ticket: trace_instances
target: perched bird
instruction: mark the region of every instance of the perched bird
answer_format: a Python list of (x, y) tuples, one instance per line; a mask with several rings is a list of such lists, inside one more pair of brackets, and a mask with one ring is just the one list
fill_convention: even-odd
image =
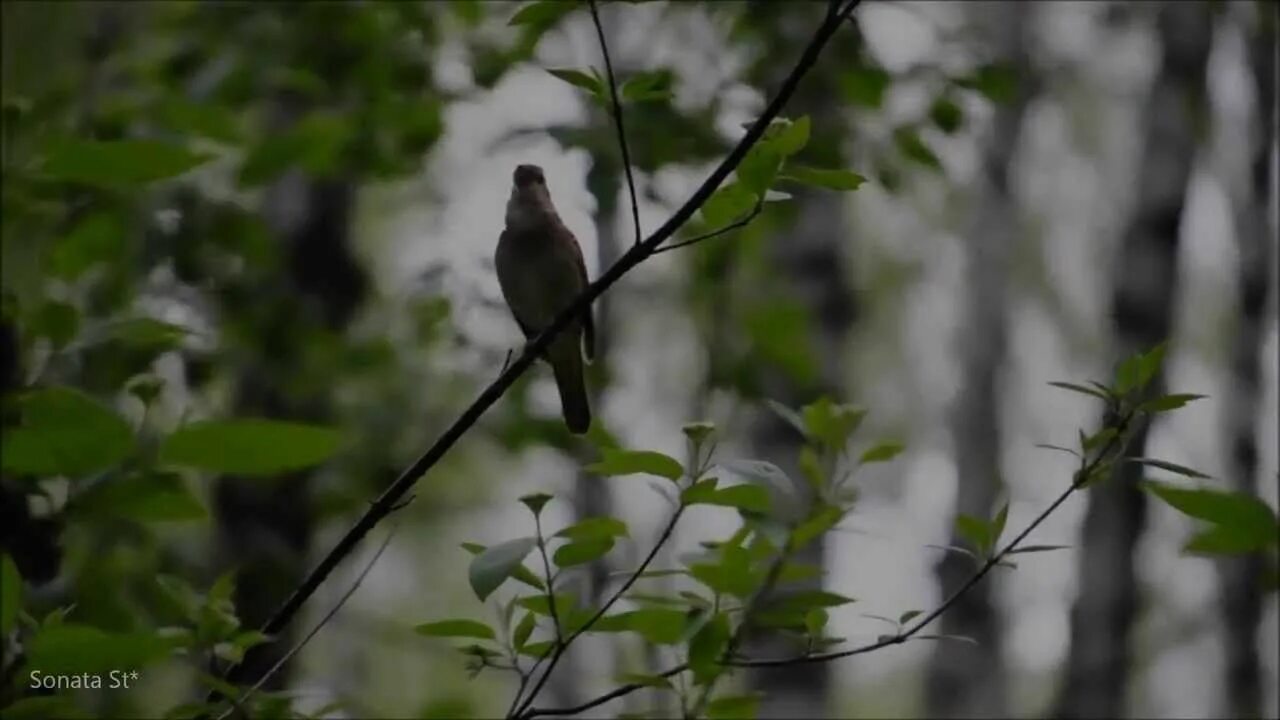
[[(506, 208), (505, 229), (500, 236), (495, 253), (496, 273), (506, 302), (527, 339), (532, 339), (550, 324), (589, 284), (581, 250), (573, 234), (562, 222), (552, 202), (542, 169), (535, 165), (521, 164), (514, 170), (512, 191)], [(594, 325), (589, 307), (554, 339), (542, 356), (551, 366), (561, 399), (563, 417), (569, 430), (576, 434), (585, 434), (592, 420), (585, 384), (583, 350), (588, 360), (594, 358)]]

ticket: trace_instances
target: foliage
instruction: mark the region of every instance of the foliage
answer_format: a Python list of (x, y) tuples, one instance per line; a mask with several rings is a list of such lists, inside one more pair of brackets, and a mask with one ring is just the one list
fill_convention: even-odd
[[(206, 555), (216, 484), (233, 475), (271, 493), (308, 474), (324, 480), (315, 514), (351, 514), (399, 468), (453, 388), (467, 388), (474, 377), (421, 370), (421, 356), (451, 338), (449, 298), (439, 293), (394, 311), (411, 318), (415, 331), (397, 334), (395, 323), (351, 330), (347, 314), (327, 311), (299, 268), (306, 260), (265, 216), (271, 194), (299, 177), (312, 188), (368, 187), (413, 175), (443, 135), (450, 104), (489, 88), (533, 58), (540, 41), (584, 12), (583, 3), (540, 0), (516, 7), (482, 3), (180, 3), (139, 6), (122, 19), (110, 9), (68, 13), (62, 4), (6, 3), (2, 205), (3, 503), (18, 542), (0, 554), (0, 634), (5, 642), (0, 707), (5, 717), (219, 716), (234, 698), (251, 717), (304, 716), (292, 696), (229, 684), (213, 669), (277, 641), (246, 623), (236, 605), (237, 573), (211, 573)], [(592, 430), (599, 458), (585, 469), (601, 477), (651, 477), (675, 498), (673, 513), (648, 557), (599, 605), (584, 608), (566, 586), (633, 535), (621, 519), (595, 516), (549, 532), (541, 526), (550, 494), (524, 496), (534, 528), (489, 545), (470, 543), (467, 582), (479, 601), (497, 606), (497, 623), (458, 617), (415, 625), (418, 637), (458, 639), (469, 670), (513, 672), (521, 684), (510, 715), (533, 718), (539, 691), (571, 643), (588, 633), (673, 649), (683, 661), (672, 669), (635, 668), (619, 677), (620, 691), (654, 688), (677, 695), (687, 716), (750, 717), (760, 697), (723, 688), (735, 665), (822, 661), (910, 640), (946, 609), (901, 611), (877, 646), (852, 648), (828, 629), (831, 611), (857, 602), (835, 590), (797, 590), (822, 570), (792, 562), (793, 553), (836, 529), (857, 505), (857, 470), (896, 459), (906, 448), (892, 437), (865, 441), (859, 432), (868, 411), (822, 397), (801, 408), (770, 405), (804, 437), (796, 478), (759, 459), (720, 457), (713, 423), (686, 424), (688, 459), (618, 446), (606, 429)], [(777, 118), (671, 247), (688, 247), (697, 274), (717, 289), (731, 264), (750, 259), (767, 272), (757, 238), (785, 221), (790, 193), (854, 191), (871, 181), (892, 189), (904, 166), (944, 171), (932, 138), (963, 129), (965, 93), (1007, 103), (1019, 90), (1017, 75), (994, 64), (933, 81), (925, 115), (897, 125), (873, 147), (875, 173), (856, 173), (803, 112)], [(689, 104), (677, 69), (651, 66), (615, 79), (595, 68), (545, 70), (582, 93), (594, 113), (582, 123), (530, 129), (599, 160), (588, 182), (602, 207), (615, 202), (623, 169), (609, 122), (611, 85), (628, 120), (634, 168), (651, 176), (673, 166), (697, 166), (726, 152), (719, 96)], [(788, 302), (756, 302), (724, 324), (748, 338), (717, 353), (715, 380), (764, 399), (757, 367), (772, 364), (801, 379), (815, 375), (804, 313)], [(1199, 395), (1143, 395), (1163, 357), (1154, 351), (1124, 362), (1111, 384), (1057, 384), (1105, 403), (1109, 421), (1068, 451), (1081, 460), (1068, 492), (1105, 480), (1136, 418), (1176, 410)], [(1152, 479), (1143, 487), (1202, 525), (1186, 546), (1188, 553), (1276, 555), (1276, 514), (1254, 497)], [(172, 706), (139, 708), (104, 692), (27, 691), (28, 672), (101, 673), (118, 667), (175, 669), (190, 684)], [(1059, 549), (1021, 543), (1031, 528), (1006, 541), (1006, 502), (985, 518), (959, 518), (977, 580), (1012, 556)], [(877, 111), (903, 82), (862, 54), (837, 68), (834, 92), (852, 107)], [(650, 565), (681, 519), (705, 511), (733, 514), (740, 523), (732, 533), (662, 569)], [(529, 413), (523, 383), (514, 390), (493, 438), (510, 449), (563, 439)], [(775, 629), (799, 640), (805, 652), (797, 658), (744, 658), (737, 645), (752, 628)], [(447, 92), (433, 76), (438, 49), (454, 37), (467, 53), (472, 86)], [(757, 39), (776, 29), (783, 2), (750, 13), (715, 2), (699, 11), (736, 14), (735, 29)], [(1154, 458), (1126, 458), (1156, 471), (1207, 481), (1195, 470)], [(426, 410), (406, 387), (437, 390)], [(670, 593), (651, 592), (649, 580), (676, 578)], [(508, 36), (480, 31), (495, 17)], [(261, 399), (262, 412), (244, 410), (243, 397)], [(756, 65), (778, 64), (766, 48)]]
[[(418, 626), (423, 634), (477, 640), (460, 647), (474, 674), (490, 668), (515, 674), (520, 681), (508, 717), (528, 718), (565, 712), (536, 705), (538, 694), (568, 647), (583, 634), (608, 634), (673, 648), (682, 663), (661, 673), (636, 669), (623, 674), (616, 689), (575, 709), (580, 711), (644, 687), (675, 694), (684, 717), (751, 717), (758, 697), (718, 689), (734, 666), (771, 666), (838, 659), (911, 640), (974, 640), (964, 637), (921, 633), (958, 598), (954, 596), (929, 613), (909, 608), (893, 618), (871, 615), (895, 628), (872, 644), (853, 648), (826, 630), (831, 610), (857, 601), (832, 590), (798, 589), (794, 583), (810, 575), (796, 572), (791, 557), (800, 548), (835, 529), (856, 507), (855, 471), (864, 464), (890, 461), (905, 449), (892, 440), (857, 442), (867, 410), (821, 398), (797, 410), (770, 400), (765, 404), (804, 436), (798, 463), (805, 477), (793, 478), (768, 461), (717, 457), (715, 427), (706, 421), (686, 426), (687, 464), (655, 451), (599, 447), (603, 460), (586, 468), (601, 477), (649, 473), (675, 485), (679, 501), (652, 551), (598, 607), (581, 607), (569, 589), (578, 565), (609, 554), (617, 538), (629, 538), (627, 525), (616, 518), (594, 516), (547, 536), (539, 519), (551, 496), (543, 492), (521, 499), (533, 514), (535, 535), (507, 541), (473, 558), (470, 572), (477, 599), (496, 604), (497, 626), (463, 618), (437, 621)], [(970, 546), (944, 548), (973, 558), (976, 570), (961, 595), (997, 566), (1016, 568), (1010, 557), (1059, 550), (1066, 546), (1025, 544), (1026, 537), (1071, 495), (1110, 476), (1119, 462), (1137, 462), (1198, 477), (1200, 473), (1167, 462), (1124, 456), (1128, 436), (1151, 417), (1195, 398), (1186, 394), (1149, 397), (1147, 392), (1162, 363), (1163, 347), (1125, 359), (1111, 384), (1055, 382), (1051, 385), (1105, 401), (1106, 424), (1093, 434), (1080, 433), (1077, 449), (1059, 448), (1079, 458), (1080, 466), (1058, 498), (1012, 539), (1006, 539), (1009, 502), (1002, 502), (989, 518), (959, 515), (956, 529)], [(1144, 486), (1175, 507), (1213, 525), (1188, 543), (1187, 551), (1239, 553), (1275, 547), (1276, 513), (1256, 499), (1213, 490), (1187, 490), (1152, 481)], [(654, 571), (648, 566), (681, 518), (698, 504), (733, 509), (740, 523), (731, 534), (680, 557), (679, 567)], [(737, 651), (742, 637), (752, 629), (771, 629), (798, 639), (805, 651), (793, 658), (749, 659)], [(642, 587), (643, 581), (662, 576), (679, 580), (665, 590)], [(503, 585), (518, 570), (537, 576), (514, 588)], [(541, 576), (521, 563), (535, 549), (541, 560)], [(721, 484), (730, 475), (740, 482)]]

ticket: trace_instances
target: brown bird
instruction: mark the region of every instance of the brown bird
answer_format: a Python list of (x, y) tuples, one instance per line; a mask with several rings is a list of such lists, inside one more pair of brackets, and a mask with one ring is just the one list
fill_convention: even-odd
[[(535, 165), (521, 164), (513, 172), (513, 185), (505, 216), (506, 227), (499, 239), (495, 255), (496, 273), (506, 302), (527, 339), (532, 339), (550, 324), (589, 284), (582, 252), (573, 234), (562, 222), (552, 202), (542, 169)], [(569, 430), (576, 434), (585, 433), (590, 426), (591, 414), (585, 386), (583, 348), (589, 360), (594, 357), (594, 325), (589, 307), (553, 340), (541, 357), (551, 365), (560, 396), (564, 420)]]

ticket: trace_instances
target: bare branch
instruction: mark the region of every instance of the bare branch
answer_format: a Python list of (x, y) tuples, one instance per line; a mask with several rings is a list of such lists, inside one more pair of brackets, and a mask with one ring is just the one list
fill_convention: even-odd
[[(305, 603), (343, 560), (349, 556), (365, 535), (392, 511), (398, 500), (449, 452), (452, 448), (533, 364), (539, 355), (600, 296), (631, 270), (654, 254), (659, 246), (674, 235), (701, 207), (740, 163), (792, 97), (800, 82), (816, 62), (827, 44), (861, 0), (851, 0), (836, 17), (824, 20), (776, 95), (738, 143), (683, 205), (660, 227), (639, 244), (634, 245), (527, 344), (511, 365), (478, 396), (422, 455), (399, 475), (321, 560), (261, 629), (265, 635), (276, 636), (291, 622)], [(241, 665), (233, 665), (223, 673), (223, 679), (236, 683)]]
[(745, 226), (755, 219), (762, 212), (764, 203), (760, 200), (747, 215), (719, 229), (690, 238), (675, 244), (659, 248), (653, 254), (657, 254), (691, 246), (700, 242), (720, 236)]
[(639, 245), (642, 239), (642, 233), (638, 212), (638, 204), (629, 151), (625, 133), (623, 115), (615, 76), (605, 36), (597, 7), (596, 0), (588, 0), (592, 18), (600, 45), (606, 69), (612, 107), (612, 113), (621, 154), (630, 200), (634, 230), (634, 244)]

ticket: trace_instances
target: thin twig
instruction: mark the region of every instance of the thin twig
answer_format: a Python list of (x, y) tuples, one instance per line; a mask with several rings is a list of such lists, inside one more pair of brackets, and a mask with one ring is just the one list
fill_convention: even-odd
[(860, 647), (848, 650), (786, 658), (747, 660), (731, 662), (735, 667), (767, 667), (829, 661), (866, 653), (891, 645), (901, 644), (917, 634), (952, 607), (962, 597), (1015, 549), (1064, 502), (1087, 482), (1100, 465), (1117, 446), (1118, 441), (1124, 434), (1123, 429), (1128, 428), (1133, 416), (1129, 414), (1118, 424), (1122, 430), (1114, 435), (1094, 460), (1082, 466), (1069, 486), (1029, 524), (998, 552), (993, 555), (963, 584), (942, 603), (907, 629), (897, 634)]
[(381, 545), (350, 587), (328, 613), (315, 625), (313, 629), (281, 658), (248, 689), (232, 702), (232, 706), (219, 716), (217, 720), (224, 720), (244, 703), (248, 701), (252, 695), (262, 688), (268, 680), (280, 671), (324, 626), (330, 622), (361, 585), (390, 543), (397, 529), (393, 526)]
[(563, 655), (567, 652), (569, 645), (599, 621), (605, 614), (634, 584), (643, 574), (655, 558), (660, 550), (670, 538), (685, 508), (682, 504), (675, 510), (647, 555), (640, 564), (606, 602), (602, 604), (586, 623), (575, 629), (568, 639), (558, 645), (555, 652), (552, 656), (547, 669), (540, 678), (514, 715), (518, 717), (529, 709)]
[[(741, 660), (726, 659), (724, 664), (735, 667), (773, 667), (830, 661), (871, 652), (885, 647), (904, 643), (942, 615), (998, 565), (1074, 493), (1082, 488), (1100, 466), (1120, 445), (1120, 441), (1133, 419), (1133, 413), (1129, 413), (1118, 423), (1121, 430), (1112, 437), (1093, 461), (1084, 463), (1067, 489), (1063, 492), (1001, 550), (986, 561), (975, 574), (942, 603), (908, 629), (896, 635), (859, 647), (843, 651), (773, 659)], [(529, 720), (541, 716), (559, 716), (574, 715), (647, 687), (638, 683), (628, 683), (586, 703), (566, 708), (529, 708), (520, 716), (520, 720)], [(690, 669), (686, 662), (659, 673), (661, 677), (670, 677)]]
[(563, 632), (556, 605), (554, 582), (555, 578), (551, 571), (546, 551), (546, 543), (542, 532), (539, 515), (535, 512), (535, 523), (536, 527), (539, 553), (541, 557), (547, 584), (547, 594), (549, 611), (553, 624), (557, 650), (564, 645)]
[[(264, 634), (275, 637), (292, 621), (305, 603), (334, 570), (354, 549), (369, 531), (387, 516), (400, 498), (410, 490), (422, 476), (435, 466), (449, 451), (514, 384), (549, 346), (554, 338), (579, 319), (594, 301), (631, 270), (654, 254), (659, 246), (674, 235), (702, 206), (742, 161), (794, 94), (802, 79), (814, 65), (827, 44), (861, 0), (851, 0), (838, 16), (824, 21), (775, 96), (739, 142), (683, 205), (660, 227), (639, 244), (633, 246), (594, 282), (587, 286), (556, 318), (525, 346), (518, 358), (473, 401), (428, 449), (396, 478), (313, 569), (262, 628)], [(240, 664), (234, 664), (223, 673), (222, 679), (236, 682)]]
[(613, 119), (622, 157), (625, 177), (627, 183), (631, 207), (634, 230), (634, 244), (639, 245), (643, 237), (638, 213), (638, 204), (629, 151), (625, 133), (623, 115), (617, 85), (605, 36), (595, 0), (589, 0), (589, 7), (600, 45), (606, 69), (607, 80), (609, 85)]
[(741, 218), (719, 229), (690, 238), (675, 244), (659, 248), (653, 254), (657, 254), (690, 246), (706, 240), (714, 238), (745, 226), (757, 217), (762, 211), (764, 205), (762, 201), (757, 203), (749, 213)]

